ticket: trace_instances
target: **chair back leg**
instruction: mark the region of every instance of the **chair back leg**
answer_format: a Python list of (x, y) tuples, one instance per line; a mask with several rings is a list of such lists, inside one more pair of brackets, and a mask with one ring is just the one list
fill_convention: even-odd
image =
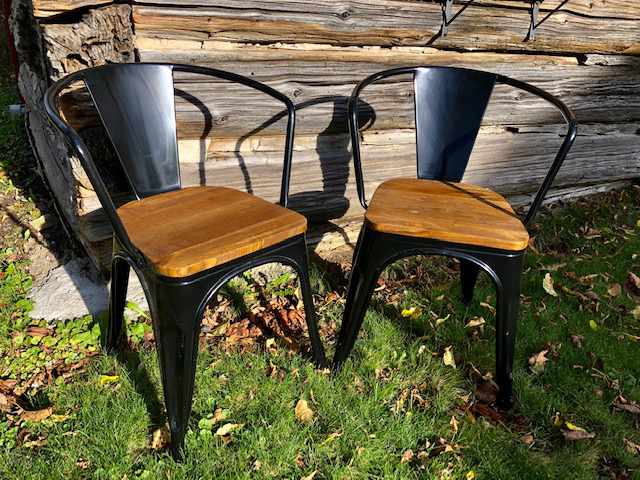
[(110, 288), (109, 311), (106, 338), (106, 347), (107, 351), (112, 351), (116, 350), (125, 333), (126, 327), (124, 319), (124, 312), (126, 304), (130, 267), (127, 261), (117, 256), (112, 259), (111, 284)]
[(325, 355), (320, 336), (316, 313), (313, 301), (309, 272), (309, 263), (305, 237), (301, 237), (300, 241), (290, 249), (287, 253), (290, 258), (293, 262), (298, 273), (302, 298), (304, 304), (306, 321), (311, 344), (314, 363), (319, 368), (326, 368), (326, 362)]
[(472, 262), (461, 258), (460, 263), (461, 291), (461, 300), (465, 305), (469, 305), (473, 299), (473, 297), (475, 286), (480, 270), (479, 266)]

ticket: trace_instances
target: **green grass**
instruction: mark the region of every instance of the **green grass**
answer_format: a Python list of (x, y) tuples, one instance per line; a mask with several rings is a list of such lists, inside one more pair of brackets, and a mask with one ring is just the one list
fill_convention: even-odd
[[(314, 369), (305, 359), (282, 348), (235, 353), (207, 347), (200, 355), (194, 409), (187, 438), (185, 462), (177, 464), (162, 452), (149, 448), (149, 436), (163, 421), (156, 354), (139, 346), (123, 360), (100, 354), (88, 361), (85, 372), (66, 381), (55, 382), (28, 399), (31, 409), (52, 405), (58, 420), (19, 424), (18, 431), (0, 433), (0, 478), (299, 478), (317, 471), (316, 478), (463, 478), (471, 472), (480, 478), (634, 478), (640, 469), (639, 459), (624, 448), (624, 439), (640, 444), (637, 416), (611, 409), (617, 395), (640, 401), (640, 325), (630, 312), (639, 301), (624, 289), (617, 298), (606, 293), (613, 283), (624, 284), (630, 271), (640, 271), (639, 192), (633, 188), (555, 209), (536, 225), (536, 251), (527, 255), (515, 372), (518, 403), (510, 414), (498, 413), (498, 423), (471, 408), (477, 377), (493, 371), (493, 316), (494, 292), (486, 277), (480, 280), (474, 304), (467, 309), (457, 301), (458, 288), (452, 261), (408, 260), (390, 267), (385, 275), (386, 288), (376, 295), (351, 359), (336, 378)], [(572, 442), (565, 440), (552, 419), (556, 416), (596, 434), (596, 438)], [(305, 399), (316, 416), (309, 426), (296, 421), (294, 410), (298, 399)], [(526, 359), (544, 349), (551, 350), (542, 372), (533, 374)], [(212, 434), (223, 423), (241, 424), (227, 443)], [(323, 318), (339, 319), (342, 308), (339, 298), (323, 308)], [(550, 265), (558, 298), (546, 294), (541, 283)], [(451, 346), (458, 364), (456, 369), (443, 365), (442, 352)], [(323, 270), (316, 266), (316, 287), (330, 293)], [(480, 316), (487, 319), (483, 329), (464, 328), (468, 320)], [(226, 412), (227, 418), (216, 425), (206, 421), (218, 408)], [(403, 318), (401, 311), (413, 306), (422, 310), (415, 318)], [(16, 330), (3, 311), (3, 329)], [(63, 338), (79, 334), (82, 327), (72, 332), (51, 334)], [(571, 335), (583, 335), (581, 348), (572, 343)], [(44, 440), (41, 446), (10, 437)], [(414, 453), (411, 461), (400, 461), (409, 449)], [(520, 438), (530, 434), (534, 442), (526, 445)], [(78, 350), (91, 355), (90, 342)], [(457, 433), (451, 425), (452, 415), (457, 419)], [(119, 377), (105, 382), (105, 375)], [(452, 446), (445, 452), (441, 444)]]
[[(489, 479), (580, 478), (640, 478), (640, 457), (625, 448), (625, 440), (640, 444), (639, 417), (611, 408), (618, 395), (640, 403), (640, 321), (631, 313), (640, 300), (624, 288), (617, 297), (607, 294), (613, 284), (625, 285), (629, 272), (640, 274), (640, 193), (637, 187), (548, 210), (534, 227), (535, 249), (527, 255), (514, 375), (518, 401), (512, 413), (499, 412), (477, 403), (474, 392), (481, 377), (493, 373), (495, 293), (486, 277), (481, 278), (474, 303), (467, 309), (459, 303), (455, 262), (422, 258), (399, 262), (385, 271), (385, 287), (376, 294), (351, 358), (335, 378), (313, 368), (306, 359), (281, 347), (229, 353), (210, 345), (199, 356), (196, 392), (184, 463), (176, 463), (162, 450), (150, 449), (150, 437), (164, 422), (156, 354), (144, 345), (150, 328), (143, 317), (130, 321), (132, 350), (117, 358), (100, 353), (100, 320), (87, 317), (70, 321), (44, 332), (47, 325), (30, 319), (28, 256), (22, 246), (27, 235), (19, 222), (3, 218), (0, 251), (0, 381), (16, 380), (19, 406), (29, 411), (52, 407), (54, 414), (41, 421), (27, 421), (16, 406), (0, 410), (0, 479), (126, 479), (299, 478), (315, 474), (315, 478), (485, 478)], [(0, 193), (23, 221), (38, 216), (27, 189), (17, 187), (14, 179), (26, 176), (30, 168), (21, 161), (26, 143), (20, 120), (5, 115), (6, 105), (17, 101), (13, 87), (0, 74), (0, 167)], [(345, 279), (314, 264), (314, 286), (323, 321), (340, 323)], [(245, 313), (246, 283), (238, 282), (227, 291), (230, 312)], [(595, 438), (571, 442), (561, 435), (567, 421), (595, 434)], [(297, 421), (294, 411), (298, 400), (305, 399), (315, 415), (310, 425)], [(545, 349), (549, 359), (542, 370), (533, 374), (527, 359)], [(267, 293), (291, 298), (289, 277), (273, 283)], [(225, 440), (213, 434), (227, 422), (242, 425)], [(547, 271), (553, 277), (557, 298), (546, 293), (541, 285)], [(442, 357), (448, 347), (454, 354), (458, 368), (444, 365)], [(481, 329), (464, 327), (479, 316), (487, 321)], [(401, 311), (416, 306), (414, 316), (404, 318)], [(225, 419), (215, 424), (214, 413), (224, 412)], [(572, 335), (582, 335), (581, 346), (572, 343)], [(40, 380), (26, 389), (19, 388), (33, 379)]]

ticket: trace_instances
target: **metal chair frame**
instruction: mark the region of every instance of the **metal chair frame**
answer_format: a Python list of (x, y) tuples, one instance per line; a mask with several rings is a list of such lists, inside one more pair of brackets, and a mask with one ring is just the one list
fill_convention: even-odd
[(272, 97), (285, 105), (288, 117), (280, 198), (280, 204), (285, 208), (288, 202), (295, 123), (295, 108), (290, 99), (274, 89), (254, 80), (229, 72), (196, 66), (156, 63), (137, 63), (101, 66), (73, 73), (57, 82), (48, 89), (44, 100), (47, 113), (52, 122), (63, 135), (85, 170), (114, 231), (109, 316), (106, 345), (109, 350), (117, 348), (125, 332), (124, 313), (130, 268), (134, 269), (140, 279), (150, 308), (171, 435), (171, 453), (180, 459), (189, 417), (191, 412), (200, 326), (205, 307), (228, 280), (244, 271), (263, 264), (277, 262), (291, 266), (298, 272), (315, 364), (325, 366), (325, 355), (319, 334), (310, 285), (306, 236), (299, 235), (272, 246), (185, 278), (170, 278), (158, 274), (144, 255), (131, 241), (119, 217), (114, 203), (82, 138), (61, 116), (56, 104), (61, 92), (75, 82), (82, 80), (89, 91), (137, 199), (163, 193), (181, 188), (176, 132), (173, 72), (185, 72), (203, 75), (242, 84)]
[[(435, 66), (396, 68), (371, 75), (356, 86), (350, 99), (348, 109), (357, 187), (360, 202), (366, 210), (367, 204), (361, 157), (358, 123), (358, 99), (363, 90), (375, 82), (402, 74), (414, 74), (417, 151), (417, 178), (459, 182), (464, 174), (487, 104), (496, 83), (506, 84), (538, 96), (555, 106), (568, 124), (568, 130), (561, 146), (524, 219), (525, 226), (531, 223), (577, 135), (577, 125), (574, 115), (564, 103), (548, 93), (532, 85), (500, 75), (475, 70)], [(466, 305), (472, 300), (475, 283), (481, 269), (490, 276), (497, 290), (496, 337), (496, 379), (500, 389), (497, 403), (506, 408), (512, 407), (514, 401), (512, 371), (519, 304), (521, 270), (525, 251), (509, 251), (380, 232), (374, 230), (364, 222), (354, 254), (342, 326), (339, 334), (333, 368), (338, 369), (352, 349), (363, 321), (376, 282), (383, 269), (393, 261), (413, 255), (442, 255), (457, 258), (461, 263), (462, 300)], [(458, 117), (452, 117), (451, 107), (463, 110)]]

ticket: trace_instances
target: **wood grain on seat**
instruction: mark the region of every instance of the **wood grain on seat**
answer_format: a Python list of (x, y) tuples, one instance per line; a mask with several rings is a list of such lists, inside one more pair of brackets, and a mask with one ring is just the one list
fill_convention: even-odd
[(382, 183), (375, 192), (365, 216), (370, 228), (382, 232), (513, 251), (523, 250), (527, 247), (529, 238), (528, 232), (507, 201), (500, 195), (488, 189), (469, 184), (405, 178), (399, 178)]
[(186, 277), (273, 245), (305, 232), (307, 225), (306, 218), (297, 213), (249, 194), (224, 187), (190, 187), (130, 202), (118, 209), (118, 213), (133, 244), (149, 259), (157, 273), (170, 277)]

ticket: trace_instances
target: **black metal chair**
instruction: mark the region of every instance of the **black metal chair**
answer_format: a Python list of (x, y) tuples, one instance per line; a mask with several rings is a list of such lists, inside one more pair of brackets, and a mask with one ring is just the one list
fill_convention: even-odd
[[(363, 81), (355, 88), (349, 103), (349, 118), (358, 194), (362, 205), (367, 211), (354, 256), (342, 327), (339, 335), (333, 368), (338, 368), (349, 355), (361, 326), (376, 281), (385, 266), (398, 259), (416, 254), (443, 255), (461, 259), (462, 299), (467, 304), (472, 300), (475, 283), (480, 269), (488, 273), (497, 288), (496, 339), (496, 377), (499, 388), (499, 404), (505, 408), (513, 405), (512, 369), (519, 304), (520, 278), (523, 257), (529, 238), (525, 227), (534, 217), (576, 137), (577, 125), (573, 114), (561, 101), (537, 87), (498, 74), (459, 68), (426, 66), (399, 68), (374, 74)], [(509, 85), (538, 96), (557, 107), (568, 124), (568, 131), (551, 167), (522, 223), (504, 198), (488, 189), (461, 182), (488, 102), (496, 83)], [(402, 74), (412, 74), (415, 94), (417, 153), (417, 179), (394, 179), (380, 184), (367, 206), (361, 160), (358, 125), (358, 100), (363, 89), (375, 82)]]
[[(151, 310), (174, 455), (179, 458), (191, 410), (201, 317), (205, 307), (224, 283), (245, 270), (270, 262), (286, 263), (298, 270), (314, 360), (320, 367), (325, 364), (324, 352), (319, 335), (310, 287), (305, 233), (307, 222), (302, 215), (287, 209), (295, 123), (295, 107), (286, 96), (259, 82), (228, 72), (195, 66), (138, 63), (102, 66), (71, 74), (50, 87), (45, 96), (46, 111), (55, 126), (61, 131), (80, 160), (113, 227), (114, 237), (109, 323), (106, 342), (109, 349), (116, 348), (125, 331), (123, 319), (130, 267), (134, 269), (140, 278)], [(273, 97), (286, 106), (288, 121), (281, 186), (280, 206), (243, 192), (223, 187), (208, 186), (181, 188), (177, 148), (173, 72), (188, 72), (239, 83)], [(58, 101), (61, 92), (75, 81), (84, 81), (137, 199), (119, 208), (114, 203), (87, 148), (79, 135), (60, 115)]]

